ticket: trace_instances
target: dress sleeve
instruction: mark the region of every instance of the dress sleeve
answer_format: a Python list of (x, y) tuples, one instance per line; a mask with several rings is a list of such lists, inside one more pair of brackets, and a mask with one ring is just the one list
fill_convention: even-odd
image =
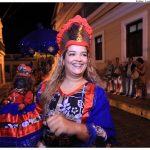
[(36, 103), (39, 103), (40, 97), (46, 86), (47, 81), (45, 81), (41, 83), (37, 91), (36, 96)]
[(33, 101), (33, 95), (32, 91), (28, 91), (25, 96), (24, 100), (24, 104), (27, 105), (32, 103)]
[(96, 144), (96, 146), (104, 146), (109, 143), (109, 144), (113, 144), (115, 141), (115, 130), (114, 126), (110, 112), (110, 109), (108, 100), (106, 94), (104, 90), (98, 86), (96, 86), (95, 91), (94, 97), (93, 106), (90, 113), (89, 112), (89, 117), (87, 120), (86, 125), (89, 132), (90, 137), (88, 141), (87, 140), (86, 145), (89, 145)]

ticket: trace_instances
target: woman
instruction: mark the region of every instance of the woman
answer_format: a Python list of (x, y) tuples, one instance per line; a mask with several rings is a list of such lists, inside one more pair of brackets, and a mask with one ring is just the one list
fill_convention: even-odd
[(38, 143), (38, 147), (85, 147), (94, 145), (99, 146), (105, 146), (108, 144), (112, 144), (115, 137), (115, 133), (114, 128), (110, 114), (108, 101), (106, 95), (104, 91), (97, 83), (101, 83), (99, 77), (94, 69), (91, 64), (89, 52), (90, 52), (90, 49), (92, 37), (92, 30), (91, 28), (85, 19), (79, 16), (75, 16), (72, 20), (71, 18), (68, 23), (64, 25), (57, 36), (57, 42), (60, 49), (58, 59), (58, 63), (55, 67), (54, 72), (50, 79), (47, 83), (46, 87), (42, 95), (41, 101), (45, 103), (45, 112), (46, 119), (44, 123), (45, 125), (45, 131), (43, 134), (43, 139)]

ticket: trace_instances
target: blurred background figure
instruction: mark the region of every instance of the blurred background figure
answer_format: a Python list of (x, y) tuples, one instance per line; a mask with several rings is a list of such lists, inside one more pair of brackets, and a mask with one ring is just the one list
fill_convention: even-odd
[(114, 66), (111, 60), (108, 60), (107, 65), (105, 76), (106, 82), (106, 89), (104, 89), (108, 92), (110, 92), (114, 91), (114, 87), (113, 78)]
[(114, 83), (114, 90), (116, 91), (113, 93), (119, 95), (122, 91), (123, 90), (122, 83), (122, 65), (120, 64), (119, 57), (116, 57), (115, 61), (116, 59), (116, 61), (114, 65), (114, 71), (113, 75)]
[(31, 75), (32, 71), (30, 67), (25, 65), (26, 64), (20, 64), (17, 69), (17, 71), (16, 76), (14, 80), (12, 89), (9, 93), (8, 97), (3, 101), (1, 106), (0, 107), (0, 147), (35, 147), (37, 143), (41, 136), (42, 130), (42, 124), (41, 111), (42, 111), (38, 103), (34, 102), (34, 97), (32, 84)]
[(139, 74), (139, 78), (138, 82), (136, 86), (136, 91), (135, 98), (142, 99), (144, 99), (147, 94), (146, 83), (145, 75), (146, 73), (146, 68), (144, 60), (141, 58), (137, 58), (136, 61), (136, 66), (137, 66), (136, 70)]
[(36, 90), (36, 102), (39, 103), (40, 101), (41, 95), (44, 90), (46, 86), (47, 81), (50, 80), (52, 74), (56, 67), (55, 65), (58, 63), (54, 62), (57, 60), (54, 59), (48, 59), (46, 63), (46, 61), (41, 64), (43, 65), (39, 66), (39, 76), (41, 77), (40, 80), (39, 86), (38, 84), (35, 88), (36, 88), (35, 92)]
[(133, 71), (134, 71), (134, 75), (135, 74), (135, 70), (133, 70), (135, 67), (135, 65), (133, 61), (133, 57), (129, 57), (128, 60), (128, 61), (125, 67), (126, 71), (126, 91), (125, 95), (128, 96), (134, 97), (135, 92), (134, 94), (133, 80), (131, 76)]

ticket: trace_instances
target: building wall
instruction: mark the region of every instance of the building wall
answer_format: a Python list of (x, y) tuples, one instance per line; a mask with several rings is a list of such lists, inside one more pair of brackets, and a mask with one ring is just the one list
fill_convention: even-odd
[[(101, 66), (104, 63), (109, 59), (109, 60), (113, 60), (114, 58), (118, 56), (118, 57), (121, 56), (121, 30), (120, 25), (118, 21), (116, 21), (112, 23), (100, 28), (94, 29), (93, 28), (94, 32), (93, 37), (94, 37), (98, 36), (102, 31), (103, 33), (104, 39), (103, 43), (105, 48), (105, 54), (104, 59), (101, 63), (97, 63), (96, 62), (97, 66)], [(93, 39), (93, 45), (95, 44)], [(95, 53), (92, 54), (95, 55)], [(94, 47), (93, 48), (94, 50)]]
[(3, 37), (2, 30), (3, 26), (1, 21), (1, 17), (0, 20), (0, 85), (5, 84), (5, 77), (4, 64), (4, 57), (5, 53), (4, 50)]

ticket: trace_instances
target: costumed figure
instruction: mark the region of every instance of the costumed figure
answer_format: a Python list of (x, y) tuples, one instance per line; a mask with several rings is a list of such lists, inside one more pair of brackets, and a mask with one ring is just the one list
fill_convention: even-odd
[(44, 104), (43, 110), (45, 119), (44, 123), (45, 127), (43, 134), (43, 139), (42, 137), (38, 144), (38, 147), (79, 147), (102, 146), (106, 146), (114, 144), (115, 138), (115, 131), (110, 112), (109, 103), (105, 92), (100, 85), (101, 81), (94, 68), (91, 64), (90, 55), (90, 51), (92, 39), (92, 29), (87, 22), (87, 20), (78, 15), (77, 15), (66, 23), (60, 31), (57, 36), (57, 42), (60, 48), (59, 53), (57, 56), (57, 64), (55, 67), (50, 79), (47, 82), (44, 90), (41, 95), (40, 99)]
[(37, 143), (41, 136), (42, 131), (42, 127), (41, 108), (38, 102), (34, 102), (34, 96), (32, 90), (31, 69), (30, 67), (25, 65), (26, 64), (20, 64), (17, 69), (17, 73), (15, 79), (14, 78), (13, 88), (10, 92), (7, 98), (5, 99), (0, 107), (0, 147), (35, 147)]

